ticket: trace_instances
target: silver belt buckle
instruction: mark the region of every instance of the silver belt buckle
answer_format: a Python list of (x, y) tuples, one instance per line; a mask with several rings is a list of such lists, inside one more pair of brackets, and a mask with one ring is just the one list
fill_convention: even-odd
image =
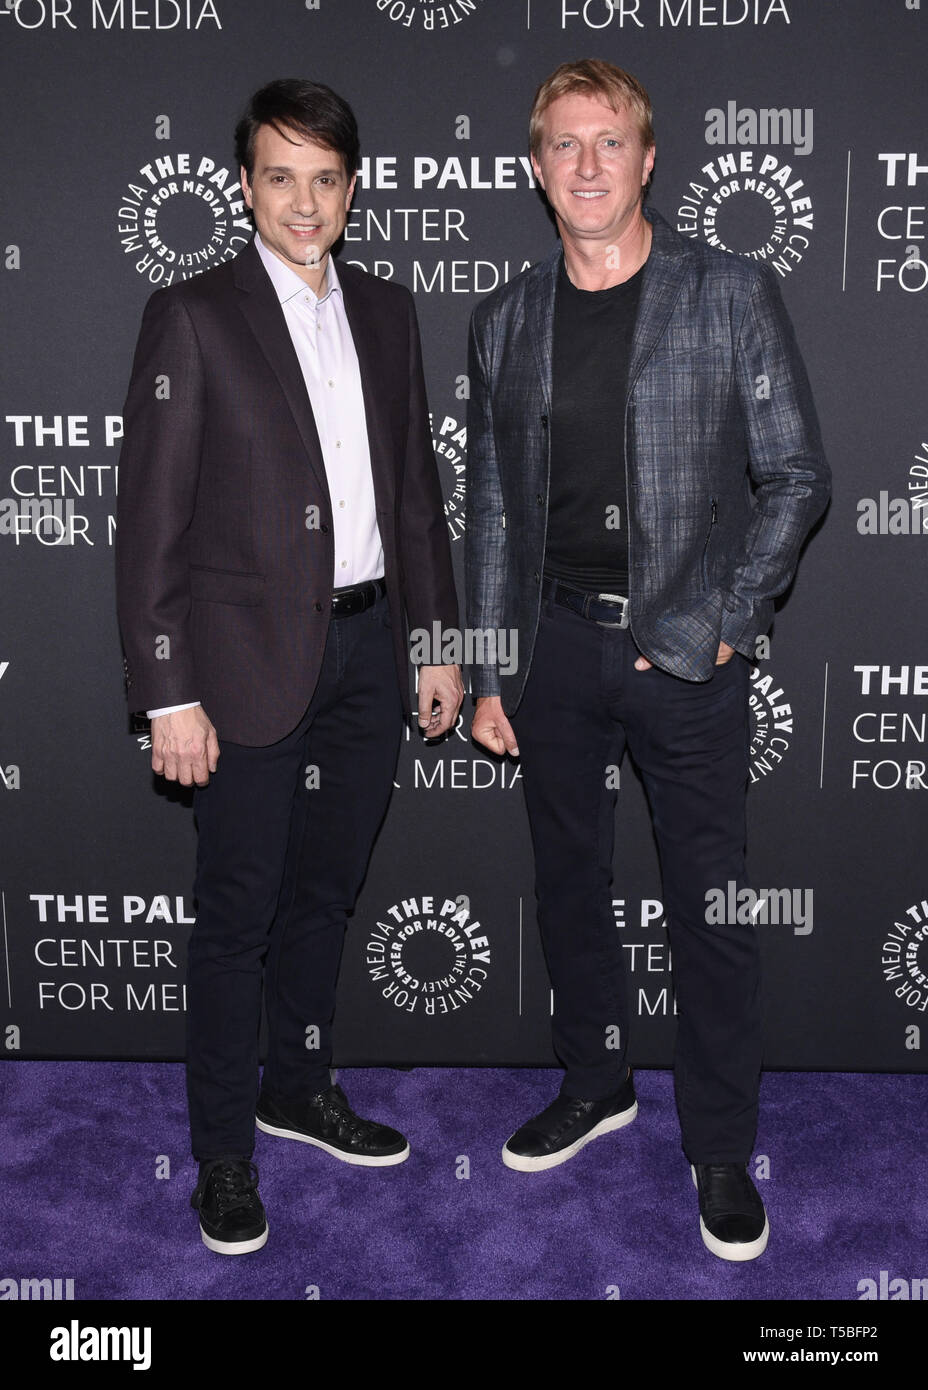
[(616, 622), (610, 622), (599, 620), (593, 620), (598, 625), (609, 628), (625, 629), (629, 626), (628, 611), (628, 597), (607, 593), (598, 593), (596, 597), (598, 601), (611, 602), (622, 605), (621, 620)]

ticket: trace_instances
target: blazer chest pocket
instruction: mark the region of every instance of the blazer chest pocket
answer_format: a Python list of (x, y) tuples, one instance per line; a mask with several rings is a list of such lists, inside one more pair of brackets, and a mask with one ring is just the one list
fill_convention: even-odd
[(191, 597), (195, 600), (242, 606), (256, 606), (262, 604), (264, 599), (264, 576), (260, 574), (227, 570), (191, 565), (189, 571)]

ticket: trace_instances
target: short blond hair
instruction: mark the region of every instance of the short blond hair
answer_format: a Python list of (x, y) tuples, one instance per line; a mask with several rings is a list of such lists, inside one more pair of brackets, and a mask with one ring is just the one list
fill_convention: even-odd
[(616, 111), (627, 107), (635, 117), (643, 148), (647, 149), (654, 145), (653, 114), (649, 95), (635, 77), (614, 65), (600, 59), (583, 59), (562, 64), (539, 86), (534, 99), (529, 125), (530, 151), (537, 159), (541, 143), (543, 115), (550, 105), (562, 96), (579, 93), (599, 99)]

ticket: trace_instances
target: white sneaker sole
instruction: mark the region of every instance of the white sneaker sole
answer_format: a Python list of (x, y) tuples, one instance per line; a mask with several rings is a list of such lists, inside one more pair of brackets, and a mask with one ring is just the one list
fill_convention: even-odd
[(262, 1131), (273, 1136), (287, 1138), (312, 1145), (321, 1149), (341, 1161), (358, 1166), (393, 1166), (406, 1161), (410, 1153), (410, 1147), (407, 1142), (405, 1149), (395, 1155), (378, 1156), (349, 1154), (319, 1139), (289, 1129), (273, 1126), (256, 1116), (256, 1125)]
[(504, 1145), (501, 1152), (504, 1165), (519, 1172), (534, 1172), (547, 1170), (560, 1165), (570, 1160), (584, 1147), (598, 1137), (617, 1130), (632, 1122), (637, 1117), (638, 1105), (636, 1100), (629, 1109), (607, 1118), (602, 1121), (581, 1138), (565, 1148), (555, 1153), (535, 1158), (515, 1154)]
[(261, 1248), (266, 1244), (268, 1237), (268, 1229), (266, 1225), (264, 1232), (259, 1236), (248, 1241), (222, 1242), (208, 1235), (201, 1225), (200, 1227), (202, 1240), (208, 1249), (216, 1253), (227, 1255), (238, 1255), (253, 1252)]
[[(719, 1258), (733, 1262), (742, 1262), (754, 1259), (761, 1255), (767, 1246), (769, 1235), (769, 1221), (765, 1213), (765, 1223), (761, 1235), (754, 1241), (734, 1244), (721, 1241), (709, 1231), (700, 1214), (700, 1230), (703, 1241), (707, 1249)], [(698, 1187), (694, 1166), (691, 1164), (691, 1174), (694, 1186)]]

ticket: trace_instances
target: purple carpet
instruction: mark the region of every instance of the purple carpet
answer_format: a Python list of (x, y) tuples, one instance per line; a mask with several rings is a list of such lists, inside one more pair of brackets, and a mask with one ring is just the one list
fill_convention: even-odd
[(518, 1069), (343, 1070), (338, 1077), (357, 1111), (404, 1129), (413, 1150), (406, 1164), (383, 1170), (350, 1167), (307, 1145), (258, 1134), (255, 1155), (271, 1233), (263, 1251), (233, 1259), (213, 1254), (202, 1245), (189, 1199), (197, 1169), (188, 1152), (183, 1068), (180, 1064), (9, 1061), (0, 1072), (5, 1132), (2, 1157), (0, 1279), (73, 1279), (74, 1299), (306, 1299), (314, 1286), (324, 1300), (604, 1300), (859, 1299), (858, 1282), (928, 1277), (928, 1207), (925, 1202), (928, 1084), (922, 1075), (765, 1074), (754, 1170), (765, 1155), (770, 1176), (758, 1182), (770, 1216), (771, 1242), (761, 1259), (743, 1266), (723, 1263), (703, 1249), (690, 1171), (681, 1153), (670, 1073), (638, 1072), (639, 1116), (631, 1126), (594, 1142), (571, 1162), (547, 1173), (522, 1176), (503, 1167), (498, 1150), (512, 1130), (554, 1098), (561, 1073)]

